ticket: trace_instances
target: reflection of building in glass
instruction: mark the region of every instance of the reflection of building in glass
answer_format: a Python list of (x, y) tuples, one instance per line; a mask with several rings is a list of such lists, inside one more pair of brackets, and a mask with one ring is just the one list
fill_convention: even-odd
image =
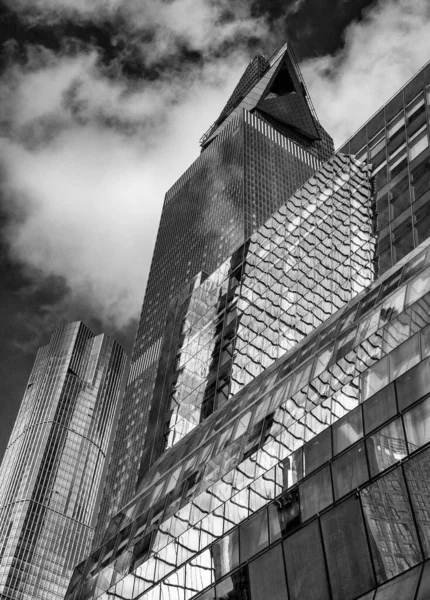
[(42, 599), (62, 600), (74, 567), (90, 550), (94, 530), (91, 526), (94, 509), (120, 389), (126, 358), (123, 350), (116, 342), (104, 335), (95, 336), (81, 323), (75, 322), (60, 328), (54, 333), (49, 344), (39, 350), (0, 470), (0, 597), (13, 600)]
[[(384, 123), (389, 111), (385, 106), (369, 123), (377, 123), (381, 133), (368, 123), (354, 138), (364, 139), (366, 157), (349, 143), (293, 190), (270, 205), (270, 209), (211, 269), (203, 267), (165, 300), (166, 319), (160, 327), (160, 343), (147, 360), (158, 361), (149, 427), (136, 494), (100, 532), (99, 545), (74, 571), (66, 600), (193, 600), (282, 600), (380, 600), (387, 598), (422, 600), (430, 594), (430, 515), (428, 474), (430, 449), (430, 239), (429, 212), (421, 211), (410, 249), (401, 255), (391, 211), (388, 225), (391, 265), (385, 265), (381, 253), (380, 205), (374, 220), (374, 192), (396, 183), (378, 180), (378, 161), (370, 168), (364, 163), (390, 144)], [(424, 173), (430, 157), (424, 141), (412, 152), (415, 138), (411, 132), (405, 157), (389, 171), (392, 178), (411, 175), (409, 216), (419, 207), (430, 206), (430, 177), (414, 190), (412, 170), (420, 163)], [(247, 97), (247, 89), (260, 75), (265, 63), (257, 58), (240, 84), (246, 90), (234, 93), (228, 108), (240, 101), (244, 124), (263, 117), (255, 94)], [(422, 98), (427, 112), (427, 67), (398, 95), (397, 110), (404, 116)], [(203, 138), (204, 155), (230, 131), (239, 116), (226, 110)], [(280, 115), (294, 114), (289, 88), (276, 85), (265, 97)], [(260, 160), (255, 177), (264, 179), (265, 160)], [(261, 202), (271, 202), (270, 187), (261, 191)], [(427, 140), (427, 119), (419, 132), (419, 140)], [(368, 143), (377, 133), (379, 147), (376, 153)], [(139, 365), (133, 366), (129, 381), (139, 377)], [(408, 97), (412, 88), (418, 100)], [(265, 144), (258, 146), (264, 157)]]
[[(333, 142), (318, 122), (289, 47), (285, 46), (268, 61), (259, 55), (250, 64), (216, 122), (202, 140), (202, 152), (198, 158), (166, 194), (142, 311), (133, 351), (129, 378), (120, 416), (108, 475), (96, 530), (96, 539), (109, 520), (134, 494), (140, 467), (144, 473), (162, 449), (149, 438), (154, 431), (154, 425), (168, 421), (169, 403), (160, 401), (164, 379), (164, 348), (169, 325), (166, 320), (172, 302), (180, 301), (181, 292), (187, 295), (189, 286), (202, 281), (232, 255), (333, 153)], [(141, 444), (145, 439), (145, 455)]]

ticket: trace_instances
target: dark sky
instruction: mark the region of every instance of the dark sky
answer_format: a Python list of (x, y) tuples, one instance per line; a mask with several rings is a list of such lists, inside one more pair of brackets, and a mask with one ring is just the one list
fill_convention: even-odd
[[(4, 452), (33, 362), (37, 347), (47, 342), (53, 329), (66, 320), (81, 319), (97, 332), (104, 330), (113, 335), (130, 351), (136, 323), (136, 310), (130, 318), (112, 319), (92, 309), (84, 294), (71, 296), (72, 281), (79, 281), (79, 273), (71, 280), (54, 269), (44, 269), (43, 264), (30, 260), (23, 250), (29, 231), (18, 227), (24, 223), (26, 212), (26, 195), (20, 195), (19, 185), (12, 186), (6, 174), (11, 168), (24, 177), (28, 174), (27, 163), (21, 163), (20, 154), (13, 154), (17, 144), (22, 144), (30, 158), (37, 151), (42, 152), (54, 135), (59, 135), (59, 125), (48, 119), (39, 119), (36, 127), (25, 129), (25, 144), (22, 140), (23, 128), (18, 131), (14, 124), (6, 87), (29, 79), (34, 71), (40, 70), (40, 57), (48, 56), (44, 64), (49, 66), (59, 55), (65, 64), (78, 55), (96, 53), (96, 67), (110, 87), (114, 98), (117, 81), (126, 91), (121, 100), (142, 84), (157, 90), (157, 83), (199, 69), (203, 72), (205, 63), (221, 65), (224, 56), (230, 56), (236, 43), (250, 59), (254, 51), (269, 55), (287, 39), (292, 42), (299, 61), (339, 53), (344, 44), (344, 30), (352, 21), (361, 22), (364, 9), (370, 9), (377, 3), (371, 0), (305, 0), (301, 1), (259, 0), (247, 3), (247, 19), (265, 22), (266, 35), (254, 35), (251, 28), (241, 34), (240, 39), (222, 38), (218, 44), (200, 48), (202, 42), (183, 31), (176, 33), (175, 52), (161, 51), (149, 61), (148, 51), (142, 52), (140, 47), (151, 48), (152, 43), (162, 46), (155, 30), (149, 26), (132, 28), (119, 8), (116, 12), (97, 13), (68, 10), (66, 0), (58, 1), (58, 11), (54, 1), (33, 2), (22, 0), (8, 3), (0, 3), (1, 66), (2, 72), (0, 99), (9, 104), (7, 110), (1, 110), (0, 136), (8, 141), (9, 156), (8, 167), (1, 166), (0, 224), (1, 228), (0, 253), (0, 325), (2, 341), (0, 348), (1, 375), (0, 380), (0, 459)], [(106, 116), (106, 110), (96, 122), (117, 135), (121, 129), (121, 141), (134, 140), (140, 126), (135, 117)], [(80, 132), (95, 125), (86, 107), (74, 101), (73, 89), (68, 89), (68, 108), (78, 123)], [(225, 30), (244, 13), (233, 0), (217, 20), (221, 31)], [(137, 288), (141, 294), (146, 274), (136, 257), (130, 256)], [(98, 238), (98, 222), (91, 223), (92, 237)], [(152, 242), (146, 248), (145, 264), (149, 262)], [(199, 96), (195, 110), (206, 100)], [(148, 135), (148, 127), (142, 125), (142, 136)], [(68, 237), (67, 221), (61, 236)], [(127, 110), (136, 115), (136, 109), (127, 105)], [(63, 250), (54, 247), (49, 250), (54, 254)], [(38, 235), (44, 238), (43, 226)], [(56, 200), (61, 206), (62, 196)]]

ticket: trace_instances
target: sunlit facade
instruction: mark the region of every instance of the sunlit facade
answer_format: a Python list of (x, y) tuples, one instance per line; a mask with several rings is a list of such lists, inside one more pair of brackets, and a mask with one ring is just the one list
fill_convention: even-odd
[(269, 61), (259, 55), (251, 62), (219, 117), (202, 139), (202, 152), (198, 158), (166, 194), (139, 324), (132, 354), (130, 374), (120, 416), (108, 475), (96, 530), (96, 544), (100, 541), (102, 534), (110, 519), (134, 495), (140, 474), (145, 473), (164, 447), (147, 437), (153, 433), (154, 422), (158, 428), (167, 421), (170, 404), (161, 393), (165, 375), (162, 349), (166, 344), (171, 306), (193, 281), (201, 282), (245, 243), (248, 239), (334, 152), (333, 142), (318, 121), (289, 46), (285, 45)]
[(94, 531), (92, 524), (94, 510), (125, 367), (126, 356), (121, 347), (112, 339), (104, 335), (95, 336), (83, 323), (74, 322), (55, 330), (48, 345), (39, 350), (0, 469), (0, 598), (15, 600), (63, 600), (74, 566), (89, 553)]
[[(159, 350), (154, 397), (160, 400), (151, 413), (135, 496), (110, 520), (91, 555), (75, 569), (66, 600), (318, 600), (424, 600), (430, 596), (430, 227), (430, 180), (429, 133), (430, 67), (425, 67), (335, 154), (270, 211), (249, 235), (212, 270), (198, 273), (170, 298)], [(202, 139), (208, 150), (237, 117), (232, 116), (226, 124), (216, 123)], [(245, 123), (259, 117), (254, 105), (242, 114)], [(260, 169), (264, 180), (265, 160), (256, 169)], [(270, 204), (270, 188), (263, 186)]]

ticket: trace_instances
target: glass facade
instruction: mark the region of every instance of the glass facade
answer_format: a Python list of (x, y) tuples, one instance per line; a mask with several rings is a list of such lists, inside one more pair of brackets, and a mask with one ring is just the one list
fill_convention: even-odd
[(430, 90), (430, 65), (426, 66), (384, 106), (341, 148), (342, 152), (355, 155), (359, 160), (367, 160), (371, 163), (375, 179), (376, 193), (376, 224), (378, 236), (377, 262), (380, 275), (386, 271), (399, 260), (428, 237), (430, 230), (430, 161), (429, 138)]
[(164, 358), (172, 304), (193, 286), (197, 286), (244, 244), (249, 237), (334, 153), (332, 140), (318, 122), (289, 47), (285, 46), (269, 60), (258, 57), (251, 63), (211, 131), (202, 141), (202, 152), (199, 157), (166, 194), (139, 325), (133, 350), (130, 374), (122, 408), (96, 531), (95, 544), (99, 543), (110, 518), (134, 495), (138, 479), (158, 457), (164, 446), (153, 442), (154, 423), (159, 427), (169, 419), (170, 401), (163, 393), (165, 370)]
[[(422, 600), (430, 592), (430, 528), (428, 487), (430, 448), (430, 228), (427, 217), (430, 198), (426, 190), (428, 155), (427, 66), (334, 155), (322, 157), (327, 147), (291, 52), (285, 47), (269, 61), (256, 57), (216, 122), (202, 138), (202, 156), (167, 194), (152, 266), (159, 279), (151, 282), (164, 305), (147, 292), (135, 346), (146, 343), (146, 359), (132, 362), (127, 395), (135, 388), (135, 406), (148, 412), (141, 420), (144, 445), (114, 478), (129, 468), (134, 489), (119, 512), (115, 493), (110, 508), (101, 514), (99, 533), (91, 555), (76, 568), (66, 595), (67, 600), (192, 600), (256, 600), (263, 598), (348, 600), (396, 598)], [(242, 220), (237, 237), (218, 214), (219, 229), (230, 249), (225, 256), (218, 238), (218, 255), (194, 241), (201, 231), (194, 218), (195, 194), (206, 200), (215, 185), (210, 211), (233, 189), (228, 205)], [(294, 180), (294, 156), (313, 168), (306, 181)], [(177, 231), (185, 245), (176, 247), (172, 226), (167, 213), (177, 214)], [(171, 277), (187, 266), (190, 273), (174, 291)], [(163, 255), (175, 266), (167, 281), (161, 278)], [(225, 168), (216, 171), (222, 144), (229, 146)], [(187, 206), (187, 233), (181, 226), (181, 206)], [(145, 393), (140, 377), (153, 364)], [(156, 339), (144, 333), (144, 323), (158, 333)], [(200, 270), (190, 254), (199, 252)], [(110, 509), (113, 516), (108, 524), (104, 520)], [(126, 449), (118, 460), (128, 460)]]
[[(139, 495), (113, 519), (102, 546), (77, 568), (67, 599), (108, 598), (148, 599), (175, 598), (258, 598), (266, 590), (266, 597), (355, 599), (377, 588), (380, 595), (412, 586), (414, 596), (422, 569), (411, 570), (429, 558), (430, 529), (428, 480), (430, 453), (430, 363), (428, 342), (430, 327), (430, 239), (305, 338), (237, 394), (234, 402), (228, 403), (201, 423), (193, 432), (163, 454), (141, 482)], [(109, 555), (110, 565), (104, 567), (104, 556)]]
[(63, 600), (74, 567), (90, 550), (93, 534), (92, 519), (126, 362), (124, 351), (115, 341), (104, 335), (95, 336), (82, 323), (74, 322), (55, 331), (49, 344), (39, 350), (0, 469), (0, 597), (15, 600)]

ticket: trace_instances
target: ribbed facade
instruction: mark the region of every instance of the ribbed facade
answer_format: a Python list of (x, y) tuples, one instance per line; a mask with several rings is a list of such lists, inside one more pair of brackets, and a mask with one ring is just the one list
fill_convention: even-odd
[(104, 335), (95, 336), (83, 323), (76, 322), (58, 328), (52, 336), (50, 343), (39, 350), (0, 469), (0, 598), (15, 600), (62, 600), (75, 565), (89, 552), (93, 536), (92, 519), (126, 362), (124, 351), (115, 341)]

